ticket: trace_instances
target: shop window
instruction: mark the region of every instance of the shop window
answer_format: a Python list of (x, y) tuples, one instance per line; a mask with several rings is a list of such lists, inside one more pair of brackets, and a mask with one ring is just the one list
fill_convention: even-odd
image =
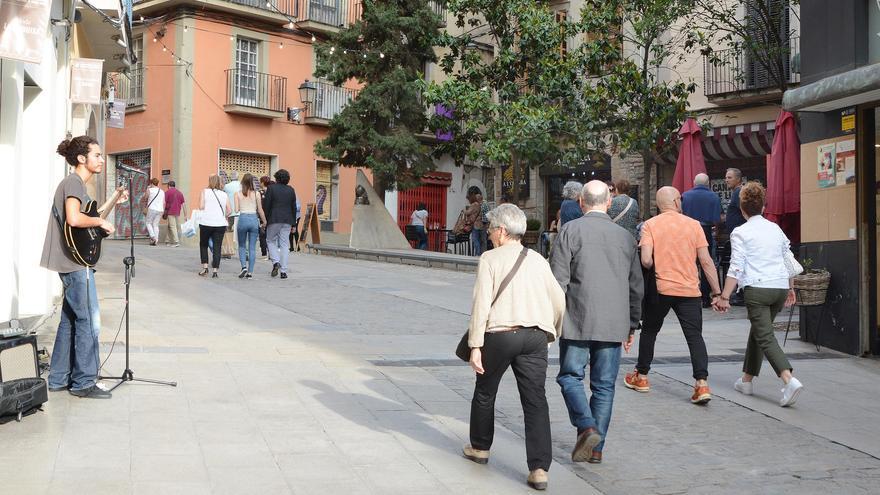
[(318, 218), (319, 220), (328, 221), (334, 220), (338, 218), (338, 165), (331, 162), (317, 162), (316, 167), (316, 185), (315, 200)]

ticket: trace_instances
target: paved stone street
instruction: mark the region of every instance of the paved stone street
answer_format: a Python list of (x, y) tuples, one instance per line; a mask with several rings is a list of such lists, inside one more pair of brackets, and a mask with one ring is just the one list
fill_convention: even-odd
[[(5, 493), (358, 494), (529, 493), (520, 408), (512, 373), (505, 377), (498, 397), (496, 439), (489, 465), (481, 467), (460, 457), (460, 446), (466, 442), (473, 373), (451, 353), (467, 323), (474, 274), (299, 254), (291, 257), (291, 279), (270, 279), (268, 262), (259, 261), (254, 281), (237, 279), (238, 260), (223, 260), (221, 279), (196, 277), (198, 255), (196, 249), (137, 246), (138, 260), (131, 298), (131, 367), (137, 377), (177, 380), (177, 388), (138, 383), (123, 384), (109, 401), (84, 400), (53, 392), (43, 412), (0, 427), (0, 492)], [(575, 438), (555, 379), (558, 348), (554, 345), (547, 383), (553, 425), (554, 457), (548, 492), (565, 494), (708, 493), (875, 493), (880, 482), (880, 401), (876, 394), (880, 368), (877, 361), (845, 356), (790, 339), (785, 348), (806, 388), (796, 406), (784, 410), (777, 405), (780, 383), (766, 364), (754, 397), (738, 395), (731, 386), (739, 371), (748, 328), (740, 307), (728, 315), (706, 314), (705, 334), (712, 359), (709, 376), (715, 397), (706, 408), (690, 405), (690, 367), (684, 340), (673, 316), (659, 337), (651, 393), (638, 395), (619, 384), (603, 465), (573, 464), (568, 459)], [(122, 316), (123, 292), (121, 262), (128, 245), (108, 241), (97, 278), (102, 303), (102, 359), (109, 352)], [(124, 369), (123, 332), (103, 371), (116, 376)], [(40, 329), (40, 340), (51, 350), (57, 314)], [(635, 351), (624, 359), (621, 371), (631, 369)]]

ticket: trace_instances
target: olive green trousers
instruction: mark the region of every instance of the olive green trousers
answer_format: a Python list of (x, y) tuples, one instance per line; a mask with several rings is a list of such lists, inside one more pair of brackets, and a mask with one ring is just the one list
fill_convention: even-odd
[(751, 327), (743, 367), (743, 372), (753, 376), (759, 376), (764, 356), (765, 356), (778, 377), (782, 371), (792, 369), (790, 363), (779, 345), (773, 330), (773, 320), (783, 307), (789, 290), (764, 288), (746, 287), (744, 291), (745, 303)]

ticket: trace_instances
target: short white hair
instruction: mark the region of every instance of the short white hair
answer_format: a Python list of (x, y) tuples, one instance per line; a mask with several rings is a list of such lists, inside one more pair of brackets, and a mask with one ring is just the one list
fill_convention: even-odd
[(508, 203), (499, 205), (495, 208), (488, 212), (486, 216), (489, 221), (489, 229), (503, 227), (511, 238), (518, 239), (526, 232), (527, 222), (525, 213), (517, 206), (513, 204)]
[(574, 181), (568, 181), (563, 187), (562, 194), (562, 198), (572, 200), (577, 200), (580, 195), (583, 186), (580, 182)]

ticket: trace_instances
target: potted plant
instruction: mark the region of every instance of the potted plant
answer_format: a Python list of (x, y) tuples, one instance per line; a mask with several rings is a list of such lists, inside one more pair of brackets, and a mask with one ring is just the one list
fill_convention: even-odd
[(824, 304), (830, 282), (831, 274), (826, 270), (813, 268), (813, 260), (810, 258), (804, 258), (801, 263), (804, 269), (802, 273), (792, 278), (792, 287), (796, 289), (797, 297), (796, 304), (800, 306), (815, 306)]
[(531, 247), (537, 246), (540, 234), (541, 225), (541, 221), (535, 218), (528, 218), (526, 226), (527, 230), (523, 236), (522, 241), (523, 245)]

